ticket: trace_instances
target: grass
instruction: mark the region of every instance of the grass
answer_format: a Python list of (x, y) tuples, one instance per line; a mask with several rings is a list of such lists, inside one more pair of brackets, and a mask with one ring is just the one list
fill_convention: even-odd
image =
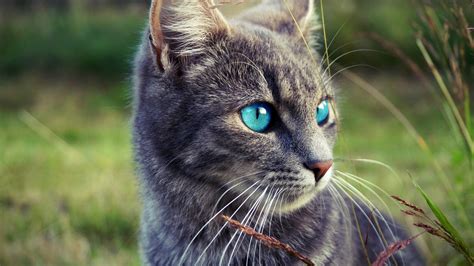
[[(470, 93), (474, 68), (474, 62), (471, 57), (474, 53), (474, 44), (467, 20), (464, 14), (466, 9), (454, 2), (451, 6), (441, 4), (437, 13), (432, 5), (421, 5), (419, 9), (421, 15), (416, 42), (436, 83), (435, 89), (441, 96), (441, 103), (444, 108), (444, 112), (451, 126), (451, 132), (462, 141), (458, 146), (457, 153), (461, 152), (465, 153), (456, 162), (452, 162), (451, 167), (458, 169), (457, 173), (453, 171), (446, 173), (439, 168), (445, 190), (448, 194), (448, 201), (456, 210), (456, 216), (452, 215), (448, 218), (442, 210), (420, 186), (417, 187), (436, 219), (432, 224), (439, 228), (436, 232), (428, 231), (431, 235), (437, 236), (449, 243), (459, 254), (463, 255), (467, 263), (474, 264), (474, 256), (472, 252), (474, 245), (474, 240), (472, 220), (472, 211), (466, 210), (472, 201), (473, 180), (472, 161), (474, 157), (474, 150), (472, 125), (471, 100)], [(460, 174), (462, 186), (455, 187), (448, 179), (448, 175), (455, 175)], [(457, 227), (452, 225), (451, 220), (459, 220)], [(463, 232), (461, 236), (459, 229)]]
[(33, 12), (0, 20), (0, 39), (9, 41), (0, 41), (0, 50), (3, 54), (0, 58), (0, 76), (11, 77), (33, 70), (41, 70), (51, 75), (57, 73), (91, 74), (105, 78), (123, 78), (129, 71), (129, 60), (135, 51), (135, 46), (145, 23), (145, 17), (140, 13), (145, 11), (128, 10), (120, 12), (112, 9), (102, 9), (91, 11), (72, 10), (64, 13), (60, 13), (53, 10), (45, 10), (41, 12)]
[[(44, 81), (34, 77), (12, 84), (2, 84), (7, 87), (21, 85), (17, 89), (29, 91), (31, 106), (26, 109), (1, 110), (0, 117), (2, 132), (0, 136), (0, 213), (0, 265), (100, 265), (104, 263), (118, 265), (135, 265), (139, 262), (136, 250), (136, 235), (139, 211), (131, 152), (126, 100), (122, 98), (124, 86), (112, 85), (101, 92), (95, 88), (81, 88), (82, 84), (74, 81)], [(79, 88), (72, 91), (66, 90), (71, 86)], [(89, 84), (97, 87), (103, 84)]]

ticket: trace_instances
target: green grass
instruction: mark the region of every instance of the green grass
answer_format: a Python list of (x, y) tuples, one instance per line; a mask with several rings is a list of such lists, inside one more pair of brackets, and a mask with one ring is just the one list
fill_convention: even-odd
[(40, 70), (51, 75), (55, 73), (70, 73), (92, 75), (111, 78), (123, 78), (129, 71), (129, 64), (145, 24), (146, 14), (145, 10), (123, 10), (119, 12), (115, 10), (102, 9), (93, 11), (73, 10), (61, 13), (50, 10), (44, 10), (40, 12), (33, 12), (0, 20), (0, 39), (5, 41), (0, 42), (0, 50), (2, 54), (0, 58), (0, 77), (11, 77), (34, 70)]
[[(35, 79), (29, 79), (21, 83), (36, 89), (19, 88), (30, 92), (32, 105), (26, 109), (10, 109), (0, 111), (0, 148), (0, 225), (0, 265), (102, 265), (106, 262), (110, 265), (128, 265), (139, 264), (136, 249), (139, 210), (130, 144), (128, 112), (123, 95), (124, 86), (111, 85), (100, 92), (91, 88), (82, 88), (80, 83), (68, 81), (46, 81)], [(76, 91), (67, 90), (70, 86), (77, 87)]]

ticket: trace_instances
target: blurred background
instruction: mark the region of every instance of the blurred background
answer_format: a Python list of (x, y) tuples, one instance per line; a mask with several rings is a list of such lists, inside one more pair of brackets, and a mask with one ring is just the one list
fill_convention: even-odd
[[(148, 0), (1, 0), (0, 5), (0, 265), (138, 265), (137, 236), (140, 209), (130, 140), (131, 90), (130, 81), (133, 56), (147, 20)], [(471, 110), (474, 70), (474, 46), (469, 28), (474, 25), (473, 5), (468, 1), (441, 2), (342, 0), (323, 2), (328, 57), (338, 94), (338, 104), (342, 126), (336, 153), (338, 168), (372, 182), (391, 195), (395, 195), (427, 207), (411, 180), (416, 181), (442, 209), (471, 247), (473, 243), (474, 183), (472, 168), (472, 133)], [(440, 239), (425, 234), (417, 242), (432, 265), (466, 265), (464, 258)], [(387, 204), (392, 214), (409, 225), (413, 222), (412, 217), (403, 216), (399, 208), (379, 188), (374, 188)], [(256, 2), (250, 1), (237, 1), (221, 6), (224, 13), (231, 17)], [(454, 105), (449, 101), (420, 47), (425, 47), (448, 90)], [(387, 211), (366, 186), (354, 184), (378, 206)], [(321, 32), (319, 52), (325, 54), (323, 32)], [(321, 11), (320, 2), (316, 1), (316, 10)], [(422, 230), (412, 226), (413, 234)], [(461, 124), (454, 109), (460, 114)]]

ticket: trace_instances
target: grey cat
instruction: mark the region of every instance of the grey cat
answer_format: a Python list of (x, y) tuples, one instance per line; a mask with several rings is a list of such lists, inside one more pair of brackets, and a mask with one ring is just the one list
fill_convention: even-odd
[[(136, 157), (139, 167), (139, 179), (143, 208), (141, 221), (140, 244), (143, 262), (147, 265), (242, 265), (246, 264), (289, 265), (301, 263), (298, 259), (278, 249), (270, 248), (227, 225), (220, 215), (224, 214), (260, 232), (272, 236), (310, 258), (317, 265), (363, 265), (373, 261), (390, 243), (407, 237), (403, 230), (389, 218), (373, 212), (363, 203), (354, 201), (334, 184), (332, 154), (338, 124), (334, 93), (329, 78), (322, 69), (315, 49), (314, 36), (318, 27), (314, 17), (312, 0), (268, 0), (248, 10), (232, 21), (227, 21), (210, 0), (180, 1), (156, 1), (152, 2), (150, 21), (135, 63), (135, 81), (133, 137)], [(389, 263), (396, 265), (423, 265), (422, 257), (413, 245), (393, 256)]]

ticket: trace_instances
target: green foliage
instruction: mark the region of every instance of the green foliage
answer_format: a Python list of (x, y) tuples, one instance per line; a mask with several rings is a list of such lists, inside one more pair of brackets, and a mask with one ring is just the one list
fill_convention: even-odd
[(0, 39), (5, 41), (0, 42), (0, 50), (2, 55), (0, 59), (0, 75), (9, 77), (26, 72), (39, 71), (47, 72), (49, 76), (56, 72), (94, 75), (101, 77), (124, 78), (129, 72), (131, 59), (139, 42), (141, 32), (145, 23), (145, 16), (132, 11), (119, 13), (111, 11), (103, 10), (96, 12), (80, 12), (59, 13), (54, 11), (34, 12), (11, 18), (0, 22)]

